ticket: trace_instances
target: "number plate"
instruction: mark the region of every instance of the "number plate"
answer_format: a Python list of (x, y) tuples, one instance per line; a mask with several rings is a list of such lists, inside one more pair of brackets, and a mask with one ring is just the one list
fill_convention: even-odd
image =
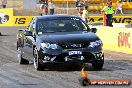
[(72, 55), (79, 54), (79, 55), (83, 53), (80, 51), (69, 51), (69, 55)]

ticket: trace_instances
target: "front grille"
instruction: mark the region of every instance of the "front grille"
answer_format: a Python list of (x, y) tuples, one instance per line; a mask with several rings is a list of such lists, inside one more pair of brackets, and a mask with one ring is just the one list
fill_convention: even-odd
[(85, 48), (89, 45), (85, 43), (81, 44), (60, 44), (60, 46), (64, 49), (76, 49), (81, 48)]

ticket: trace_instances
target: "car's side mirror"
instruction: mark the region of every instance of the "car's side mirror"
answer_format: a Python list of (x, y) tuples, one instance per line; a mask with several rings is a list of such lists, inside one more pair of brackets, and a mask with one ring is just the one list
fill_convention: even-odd
[(97, 29), (95, 28), (91, 28), (91, 32), (96, 33), (97, 31)]
[(25, 36), (32, 36), (32, 32), (30, 31), (25, 31)]

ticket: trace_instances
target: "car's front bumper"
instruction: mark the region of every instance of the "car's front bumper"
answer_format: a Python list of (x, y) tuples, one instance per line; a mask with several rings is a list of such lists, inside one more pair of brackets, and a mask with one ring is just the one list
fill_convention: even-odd
[[(102, 49), (91, 50), (85, 49), (64, 49), (66, 50), (62, 50), (60, 54), (59, 52), (57, 55), (57, 50), (53, 55), (53, 50), (50, 54), (48, 51), (48, 53), (42, 50), (41, 52), (40, 50), (40, 54), (39, 54), (43, 63), (103, 63), (104, 61), (104, 54), (102, 50)], [(72, 51), (79, 51), (83, 53), (79, 54), (81, 53), (78, 54), (75, 54), (69, 55), (69, 51), (70, 52)]]

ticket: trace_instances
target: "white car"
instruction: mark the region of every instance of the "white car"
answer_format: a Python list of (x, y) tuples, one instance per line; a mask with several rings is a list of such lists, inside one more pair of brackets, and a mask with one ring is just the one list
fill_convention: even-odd
[(9, 20), (9, 16), (6, 14), (2, 12), (0, 12), (0, 24), (4, 24), (5, 23)]

